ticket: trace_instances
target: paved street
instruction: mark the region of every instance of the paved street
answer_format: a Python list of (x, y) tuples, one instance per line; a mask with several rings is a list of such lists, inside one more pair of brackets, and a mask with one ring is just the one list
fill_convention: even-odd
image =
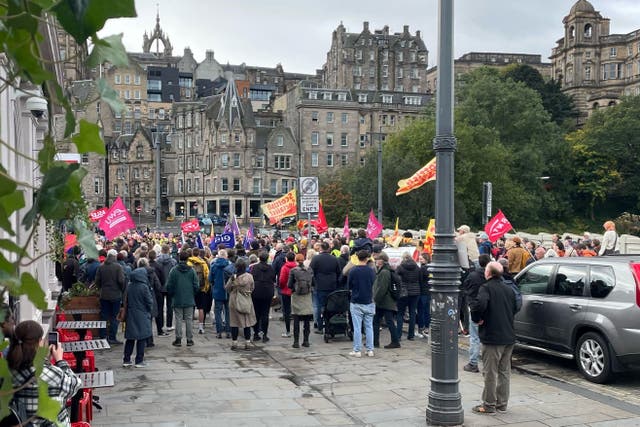
[[(291, 340), (279, 337), (281, 322), (274, 321), (271, 342), (251, 351), (229, 351), (230, 339), (216, 339), (210, 326), (204, 335), (195, 335), (196, 346), (176, 348), (171, 346), (172, 337), (156, 339), (156, 347), (147, 351), (148, 369), (121, 368), (122, 346), (97, 355), (97, 364), (101, 368), (116, 371), (116, 387), (97, 390), (104, 411), (95, 414), (93, 426), (173, 427), (226, 426), (309, 426), (318, 425), (341, 426), (425, 426), (427, 374), (430, 370), (427, 339), (405, 342), (400, 350), (379, 350), (374, 358), (349, 358), (350, 343), (345, 339), (325, 344), (320, 335), (312, 334), (312, 348), (295, 350), (290, 347)], [(482, 387), (482, 376), (461, 371), (460, 375), (466, 426), (518, 426), (523, 427), (580, 425), (597, 427), (640, 426), (640, 407), (637, 400), (629, 401), (624, 393), (617, 398), (596, 392), (603, 386), (582, 388), (518, 372), (513, 373), (510, 405), (508, 413), (489, 416), (474, 415), (470, 408), (478, 403)], [(382, 343), (388, 342), (388, 334), (382, 331)], [(461, 367), (466, 359), (462, 356), (459, 361)]]

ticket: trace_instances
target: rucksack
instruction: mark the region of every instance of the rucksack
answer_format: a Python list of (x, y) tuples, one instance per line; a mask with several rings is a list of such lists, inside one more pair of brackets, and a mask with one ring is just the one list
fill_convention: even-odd
[(401, 279), (399, 275), (394, 271), (390, 269), (390, 278), (389, 293), (393, 300), (397, 300), (400, 296), (401, 284)]
[(205, 292), (209, 291), (208, 290), (206, 284), (206, 279), (204, 273), (204, 269), (203, 264), (195, 262), (193, 264), (193, 268), (197, 276), (200, 287), (200, 291)]
[(311, 288), (313, 277), (312, 273), (307, 269), (301, 267), (299, 272), (295, 276), (295, 290), (294, 290), (297, 295), (305, 295), (311, 293)]
[(522, 306), (522, 295), (518, 287), (513, 280), (502, 278), (503, 283), (508, 286), (512, 289), (515, 295), (516, 305), (516, 313), (519, 312)]

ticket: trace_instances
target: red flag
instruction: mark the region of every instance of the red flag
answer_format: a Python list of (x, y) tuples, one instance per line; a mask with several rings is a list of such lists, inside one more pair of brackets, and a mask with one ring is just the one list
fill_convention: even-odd
[(198, 220), (194, 218), (193, 220), (186, 222), (181, 223), (181, 227), (182, 231), (187, 233), (200, 231), (200, 227), (199, 222)]
[(320, 199), (319, 206), (318, 219), (316, 220), (312, 220), (311, 222), (312, 226), (314, 226), (318, 234), (320, 234), (324, 233), (328, 230), (328, 226), (325, 215), (323, 209), (323, 205), (321, 200)]
[(366, 234), (368, 238), (373, 239), (377, 237), (381, 233), (383, 229), (383, 225), (378, 221), (374, 215), (373, 210), (371, 210), (370, 213), (366, 230)]
[(485, 231), (487, 234), (489, 239), (492, 243), (496, 241), (510, 230), (513, 228), (510, 223), (500, 209), (497, 214), (485, 225)]
[(68, 250), (77, 245), (77, 236), (74, 234), (66, 234), (65, 236), (64, 249), (65, 254)]
[(106, 207), (102, 207), (104, 208), (97, 209), (89, 213), (90, 218), (91, 222), (99, 222), (101, 218), (105, 216), (108, 210)]
[(398, 188), (396, 192), (396, 196), (408, 193), (409, 192), (424, 185), (426, 182), (436, 180), (436, 158), (434, 158), (417, 171), (409, 178), (398, 181)]
[(135, 224), (120, 197), (118, 197), (102, 219), (100, 219), (99, 226), (105, 233), (105, 237), (110, 240), (112, 240), (120, 234), (132, 228), (135, 228)]
[(343, 230), (343, 237), (347, 239), (347, 241), (349, 240), (350, 232), (349, 224), (348, 215), (346, 215)]

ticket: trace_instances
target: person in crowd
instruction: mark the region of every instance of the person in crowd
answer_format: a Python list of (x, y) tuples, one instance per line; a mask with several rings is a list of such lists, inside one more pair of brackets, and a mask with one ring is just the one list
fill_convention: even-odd
[(493, 246), (489, 240), (487, 233), (483, 231), (482, 231), (478, 233), (478, 250), (479, 254), (486, 254), (490, 256), (492, 255), (492, 248)]
[(78, 280), (80, 273), (80, 265), (78, 259), (81, 253), (81, 250), (79, 246), (73, 246), (67, 254), (66, 259), (62, 267), (62, 288), (63, 292), (69, 290)]
[(247, 265), (245, 259), (239, 258), (235, 264), (236, 273), (232, 280), (226, 281), (225, 288), (230, 297), (229, 309), (232, 340), (231, 350), (238, 350), (238, 341), (239, 331), (242, 327), (245, 343), (244, 350), (250, 350), (252, 345), (251, 338), (251, 327), (257, 322), (253, 305), (248, 313), (241, 313), (236, 306), (236, 299), (234, 293), (242, 292), (250, 296), (254, 289), (254, 283), (253, 276), (247, 272)]
[(618, 235), (617, 235), (615, 223), (612, 221), (607, 221), (602, 225), (605, 231), (600, 247), (598, 254), (599, 256), (606, 255), (611, 255), (619, 252)]
[[(303, 338), (302, 347), (310, 347), (309, 337), (310, 333), (310, 322), (313, 318), (314, 309), (312, 298), (312, 289), (317, 286), (314, 272), (311, 268), (304, 265), (305, 256), (298, 253), (295, 257), (296, 266), (289, 271), (288, 286), (292, 293), (291, 298), (291, 309), (293, 317), (293, 333), (294, 341), (292, 345), (293, 348), (299, 348), (300, 328), (300, 322), (303, 321)], [(335, 259), (336, 258), (327, 253), (327, 255)]]
[(545, 247), (541, 245), (540, 245), (536, 247), (534, 256), (535, 258), (535, 260), (539, 260), (545, 257), (545, 255), (547, 251)]
[(416, 322), (418, 327), (418, 333), (424, 338), (428, 337), (430, 321), (430, 301), (429, 278), (428, 265), (431, 261), (430, 253), (424, 252), (420, 256), (419, 260), (421, 273), (420, 290), (420, 294), (417, 306), (417, 318)]
[[(479, 288), (486, 280), (484, 274), (486, 266), (490, 261), (490, 256), (482, 253), (479, 257), (479, 268), (474, 270), (468, 275), (463, 284), (463, 289), (466, 296), (466, 300), (469, 306), (468, 309), (474, 304), (477, 299)], [(470, 337), (469, 346), (469, 362), (465, 365), (463, 369), (468, 372), (479, 373), (478, 365), (480, 354), (480, 347), (479, 328), (478, 323), (471, 319), (469, 325), (469, 333)]]
[(373, 301), (373, 285), (376, 276), (374, 270), (367, 265), (371, 252), (365, 249), (356, 252), (358, 264), (349, 270), (347, 282), (348, 288), (351, 292), (350, 313), (352, 319), (353, 331), (353, 349), (348, 356), (361, 357), (362, 337), (362, 328), (364, 323), (365, 337), (366, 355), (370, 357), (374, 357), (373, 344), (373, 318), (375, 314), (375, 305)]
[(477, 266), (479, 254), (479, 250), (475, 234), (471, 233), (469, 226), (465, 225), (461, 225), (457, 230), (459, 235), (455, 239), (465, 244), (464, 245), (467, 247), (467, 255), (470, 262), (472, 266)]
[(415, 328), (418, 302), (420, 295), (420, 284), (423, 280), (421, 270), (408, 252), (403, 252), (402, 259), (396, 271), (401, 280), (400, 289), (400, 295), (397, 301), (397, 330), (398, 339), (401, 340), (405, 312), (408, 308), (409, 314), (409, 323), (407, 335), (407, 339), (411, 341), (417, 336), (422, 338), (422, 334), (415, 332)]
[(356, 254), (361, 250), (367, 250), (371, 255), (373, 248), (373, 241), (367, 237), (366, 230), (362, 229), (358, 229), (357, 236), (351, 249), (351, 255)]
[(585, 243), (582, 243), (578, 244), (576, 249), (577, 249), (578, 256), (585, 257), (592, 257), (597, 256), (596, 252), (592, 249), (588, 247)]
[(126, 286), (124, 270), (117, 261), (117, 253), (113, 248), (107, 252), (107, 258), (104, 263), (97, 269), (95, 282), (96, 286), (100, 291), (101, 319), (107, 322), (108, 328), (99, 330), (101, 339), (107, 338), (109, 343), (112, 345), (122, 344), (122, 342), (117, 340), (118, 322), (116, 318), (121, 306), (122, 300), (122, 296)]
[(157, 331), (157, 335), (160, 337), (165, 337), (170, 335), (163, 330), (164, 322), (163, 317), (164, 303), (166, 291), (166, 279), (162, 265), (157, 262), (157, 253), (154, 248), (148, 252), (149, 265), (153, 270), (158, 279), (159, 287), (156, 291), (154, 288), (155, 305), (157, 309), (155, 320)]
[(256, 318), (256, 323), (254, 326), (254, 343), (260, 338), (260, 332), (262, 335), (262, 342), (266, 343), (270, 340), (268, 336), (269, 320), (269, 315), (271, 304), (274, 294), (276, 277), (274, 268), (268, 264), (268, 254), (264, 249), (258, 253), (259, 262), (252, 267), (251, 271), (254, 281), (254, 289), (252, 296)]
[(387, 349), (401, 348), (395, 321), (397, 310), (397, 305), (391, 290), (394, 273), (389, 265), (389, 257), (385, 252), (381, 252), (376, 259), (376, 277), (373, 288), (374, 301), (375, 305), (375, 313), (373, 321), (373, 339), (375, 348), (379, 348), (380, 322), (383, 316), (390, 334), (391, 342), (383, 347)]
[[(144, 268), (147, 274), (148, 279), (147, 284), (149, 287), (151, 294), (154, 298), (154, 302), (151, 308), (151, 313), (152, 319), (158, 316), (157, 300), (157, 296), (161, 294), (161, 288), (162, 286), (153, 268), (149, 264), (148, 258), (142, 257), (137, 260), (137, 268)], [(146, 348), (152, 348), (155, 346), (152, 333), (148, 337)]]
[[(164, 335), (170, 335), (166, 332), (173, 330), (173, 309), (171, 299), (168, 295), (166, 287), (167, 282), (171, 269), (177, 265), (177, 261), (170, 255), (171, 247), (167, 242), (161, 245), (161, 252), (157, 259), (157, 264), (161, 266), (163, 274), (162, 287), (162, 301), (158, 301), (158, 307), (160, 316), (158, 321), (161, 328), (163, 325), (163, 321), (166, 328)], [(166, 309), (166, 322), (164, 322), (163, 313)], [(164, 336), (159, 334), (158, 334), (160, 336)]]
[(310, 267), (313, 272), (315, 280), (314, 299), (314, 320), (316, 324), (316, 328), (315, 333), (323, 333), (324, 326), (322, 315), (322, 309), (326, 303), (327, 298), (329, 294), (337, 289), (341, 276), (340, 264), (337, 258), (330, 253), (331, 248), (328, 243), (324, 241), (320, 243), (321, 252), (314, 257), (311, 261)]
[[(138, 268), (132, 271), (129, 284), (125, 292), (126, 316), (125, 342), (123, 360), (123, 367), (130, 367), (135, 364), (135, 368), (143, 368), (147, 366), (144, 360), (145, 348), (148, 340), (152, 335), (152, 329), (153, 307), (156, 303), (149, 282), (149, 273), (145, 264), (146, 258), (140, 258)], [(135, 362), (131, 361), (134, 345), (136, 348)]]
[(207, 313), (211, 312), (212, 302), (212, 294), (210, 288), (209, 273), (209, 268), (205, 260), (201, 256), (201, 252), (197, 247), (192, 249), (192, 252), (186, 264), (193, 268), (198, 279), (199, 286), (199, 290), (196, 295), (195, 301), (198, 312), (198, 334), (204, 334), (204, 327)]
[(88, 258), (84, 264), (80, 266), (80, 271), (78, 276), (78, 280), (88, 286), (93, 285), (95, 281), (95, 277), (97, 270), (100, 265), (100, 263), (97, 259), (93, 258)]
[(522, 240), (519, 236), (515, 236), (507, 241), (511, 243), (507, 246), (509, 247), (506, 253), (506, 258), (508, 259), (509, 269), (513, 274), (516, 274), (522, 270), (527, 264), (528, 259), (530, 255), (528, 251), (522, 247)]
[(195, 296), (199, 290), (199, 283), (195, 272), (187, 263), (189, 256), (188, 251), (182, 250), (179, 254), (179, 264), (171, 270), (167, 283), (167, 291), (172, 300), (176, 325), (175, 338), (172, 345), (180, 348), (183, 334), (182, 322), (185, 322), (187, 346), (194, 346), (192, 325), (193, 321), (193, 312), (195, 305)]
[(296, 254), (292, 251), (286, 252), (286, 262), (281, 268), (278, 280), (279, 280), (279, 291), (281, 295), (282, 309), (285, 325), (285, 330), (282, 334), (282, 336), (287, 338), (291, 336), (290, 330), (291, 312), (291, 291), (288, 287), (288, 282), (290, 271), (297, 266), (295, 259)]
[(229, 317), (229, 307), (228, 294), (224, 287), (227, 281), (235, 272), (235, 268), (228, 259), (228, 253), (226, 249), (219, 249), (217, 256), (212, 263), (209, 274), (209, 281), (212, 285), (212, 295), (214, 302), (214, 316), (217, 338), (222, 338), (223, 331), (227, 338), (231, 338), (230, 322)]
[(485, 269), (485, 276), (486, 282), (480, 287), (477, 298), (471, 305), (471, 319), (479, 325), (479, 335), (482, 346), (482, 354), (484, 385), (482, 396), (482, 403), (472, 408), (475, 413), (488, 414), (507, 411), (510, 385), (511, 356), (515, 343), (514, 316), (517, 311), (516, 295), (510, 286), (505, 286), (502, 280), (503, 267), (499, 262), (489, 262)]
[(345, 244), (340, 247), (340, 254), (338, 258), (339, 266), (341, 274), (338, 286), (339, 289), (346, 289), (346, 283), (347, 277), (342, 273), (345, 267), (349, 263), (350, 255), (350, 249), (348, 245)]
[(17, 406), (24, 409), (24, 415), (35, 425), (46, 427), (60, 426), (71, 427), (70, 416), (65, 403), (80, 390), (81, 381), (63, 358), (63, 349), (60, 343), (49, 346), (49, 358), (53, 359), (53, 364), (46, 361), (38, 379), (46, 383), (46, 393), (48, 397), (59, 403), (61, 408), (56, 418), (57, 423), (46, 420), (37, 416), (40, 399), (40, 389), (35, 377), (36, 371), (34, 360), (39, 347), (44, 345), (44, 330), (40, 324), (32, 320), (26, 320), (18, 324), (15, 328), (10, 349), (7, 356), (7, 362), (11, 373), (13, 387), (16, 391), (14, 397)]

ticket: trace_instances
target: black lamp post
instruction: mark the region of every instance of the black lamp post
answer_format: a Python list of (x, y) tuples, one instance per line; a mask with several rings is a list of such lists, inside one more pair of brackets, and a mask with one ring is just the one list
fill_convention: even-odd
[(427, 424), (447, 426), (464, 424), (464, 416), (459, 389), (458, 368), (458, 294), (460, 271), (455, 241), (454, 226), (454, 156), (456, 149), (456, 142), (453, 125), (453, 8), (454, 0), (439, 0), (439, 35), (436, 134), (433, 144), (436, 155), (436, 160), (435, 241), (432, 262), (428, 267), (433, 277), (430, 281), (431, 289), (431, 335), (431, 368), (430, 387), (426, 417)]

